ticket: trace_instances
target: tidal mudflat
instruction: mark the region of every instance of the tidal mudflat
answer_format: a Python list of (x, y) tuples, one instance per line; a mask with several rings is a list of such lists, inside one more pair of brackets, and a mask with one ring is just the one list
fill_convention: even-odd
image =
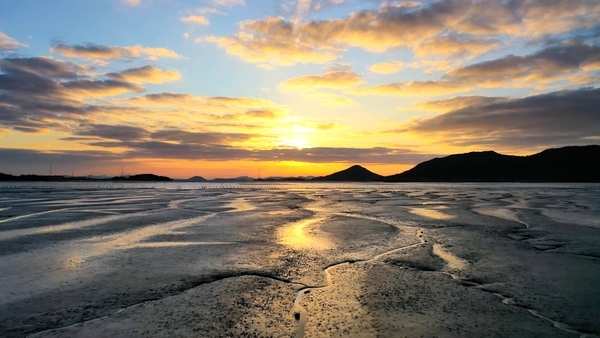
[(470, 184), (256, 184), (220, 186), (183, 184), (131, 185), (30, 185), (12, 186), (0, 184), (0, 337), (465, 337), (596, 337), (600, 336), (600, 185)]

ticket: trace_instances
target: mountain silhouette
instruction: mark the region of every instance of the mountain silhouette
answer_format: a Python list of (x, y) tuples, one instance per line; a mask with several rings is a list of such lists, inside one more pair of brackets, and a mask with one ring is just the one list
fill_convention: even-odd
[(534, 181), (557, 182), (600, 182), (600, 146), (596, 145), (588, 146), (572, 146), (554, 149), (548, 149), (536, 154), (527, 156), (513, 156), (499, 154), (493, 151), (475, 152), (447, 156), (442, 158), (437, 158), (424, 162), (405, 172), (386, 177), (384, 181), (393, 182), (441, 181)]
[(200, 176), (194, 176), (192, 177), (187, 179), (186, 182), (206, 182), (208, 181), (204, 178)]
[(117, 176), (110, 179), (111, 180), (124, 181), (153, 181), (151, 182), (158, 181), (172, 181), (172, 179), (168, 177), (164, 176), (161, 176), (153, 174), (138, 174), (136, 175), (131, 175), (127, 177), (125, 177)]
[(359, 165), (354, 165), (346, 169), (326, 176), (313, 178), (313, 181), (352, 181), (357, 182), (378, 181), (382, 181), (385, 177), (372, 172), (365, 168)]

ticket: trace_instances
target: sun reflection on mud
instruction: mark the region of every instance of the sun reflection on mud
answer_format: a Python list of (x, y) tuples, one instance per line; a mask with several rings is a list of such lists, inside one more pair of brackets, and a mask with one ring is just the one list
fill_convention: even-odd
[(288, 246), (294, 249), (307, 249), (324, 250), (332, 248), (333, 245), (329, 239), (322, 236), (315, 236), (315, 232), (313, 231), (313, 227), (324, 220), (326, 218), (311, 218), (292, 223), (285, 226), (279, 230), (278, 243)]
[(446, 220), (454, 218), (454, 216), (437, 210), (432, 209), (420, 208), (411, 208), (409, 211), (414, 214), (424, 217), (440, 220)]

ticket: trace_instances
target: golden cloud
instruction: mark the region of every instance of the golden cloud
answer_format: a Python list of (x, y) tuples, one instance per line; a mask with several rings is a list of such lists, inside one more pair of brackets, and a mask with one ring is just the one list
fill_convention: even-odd
[(369, 70), (374, 73), (385, 74), (390, 74), (395, 73), (401, 70), (404, 64), (403, 62), (399, 61), (392, 61), (390, 62), (385, 62), (374, 64), (369, 67)]
[(469, 85), (476, 85), (480, 87), (495, 87), (503, 85), (514, 86), (533, 86), (545, 83), (551, 83), (562, 79), (566, 76), (582, 71), (587, 65), (594, 64), (600, 60), (600, 46), (576, 43), (568, 45), (551, 46), (532, 54), (521, 56), (510, 55), (497, 59), (457, 68), (449, 72), (443, 77), (444, 81)]
[(305, 76), (289, 79), (279, 84), (280, 87), (287, 90), (295, 90), (299, 89), (304, 90), (311, 90), (315, 88), (341, 89), (345, 89), (359, 85), (365, 82), (359, 77), (361, 76), (353, 72), (345, 71), (339, 71), (335, 72), (329, 72), (321, 76), (314, 75), (312, 76)]
[(246, 62), (267, 64), (267, 66), (289, 66), (300, 63), (304, 64), (309, 63), (323, 64), (334, 60), (339, 57), (330, 52), (322, 52), (317, 50), (308, 44), (290, 42), (286, 43), (264, 39), (256, 39), (251, 36), (243, 34), (239, 34), (232, 37), (220, 37), (210, 36), (203, 39), (196, 39), (196, 42), (208, 42), (215, 43), (220, 47), (225, 49), (228, 54), (240, 57)]
[(310, 92), (301, 94), (310, 100), (315, 101), (318, 105), (329, 106), (354, 106), (359, 104), (355, 101), (343, 95), (325, 92)]
[(467, 107), (473, 107), (495, 103), (500, 102), (505, 102), (508, 98), (496, 97), (472, 96), (459, 96), (451, 98), (440, 100), (425, 102), (420, 102), (415, 104), (414, 107), (421, 109), (435, 111), (447, 112), (448, 111), (461, 109)]
[(554, 35), (571, 31), (577, 29), (593, 28), (600, 20), (600, 2), (593, 0), (579, 0), (577, 1), (565, 0), (543, 1), (535, 0), (520, 0), (521, 6), (520, 10), (523, 16), (524, 35), (537, 37), (538, 36)]
[(390, 95), (401, 96), (415, 95), (422, 96), (433, 96), (450, 94), (460, 92), (470, 91), (472, 87), (450, 83), (431, 81), (411, 81), (409, 82), (399, 82), (374, 86), (373, 87), (359, 88), (349, 90), (349, 93), (356, 95), (369, 95), (392, 96)]
[(189, 15), (189, 16), (181, 18), (181, 21), (188, 23), (198, 24), (199, 25), (204, 25), (206, 26), (210, 24), (210, 22), (205, 16), (199, 15)]
[(160, 69), (152, 66), (145, 66), (143, 67), (130, 69), (117, 73), (111, 73), (107, 74), (108, 77), (113, 79), (137, 84), (146, 83), (152, 83), (157, 84), (179, 80), (181, 76), (180, 72)]
[(500, 45), (499, 40), (474, 37), (460, 39), (453, 36), (444, 36), (442, 37), (435, 37), (424, 42), (413, 49), (415, 55), (421, 58), (430, 58), (431, 56), (458, 57), (464, 57), (471, 58), (482, 54), (499, 47)]

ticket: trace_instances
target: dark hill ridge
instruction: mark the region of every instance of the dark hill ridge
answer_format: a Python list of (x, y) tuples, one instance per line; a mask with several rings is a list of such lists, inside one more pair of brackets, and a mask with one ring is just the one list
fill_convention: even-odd
[(378, 175), (359, 165), (354, 165), (341, 171), (325, 176), (313, 178), (313, 181), (351, 181), (356, 182), (379, 181), (383, 181), (385, 176)]
[(153, 174), (136, 174), (138, 175), (133, 175), (125, 177), (121, 177), (119, 176), (111, 178), (111, 180), (122, 181), (146, 181), (150, 182), (161, 181), (172, 181), (172, 179), (168, 177), (164, 176), (161, 176)]
[(384, 179), (389, 182), (445, 181), (485, 181), (489, 182), (514, 181), (572, 182), (600, 182), (600, 146), (596, 145), (588, 146), (572, 146), (555, 149), (548, 149), (536, 154), (527, 156), (516, 156), (502, 155), (492, 151), (467, 153), (433, 159), (419, 164), (413, 168), (403, 173), (389, 176)]
[(185, 181), (190, 182), (206, 182), (208, 181), (204, 178), (200, 176), (194, 176), (185, 180)]

